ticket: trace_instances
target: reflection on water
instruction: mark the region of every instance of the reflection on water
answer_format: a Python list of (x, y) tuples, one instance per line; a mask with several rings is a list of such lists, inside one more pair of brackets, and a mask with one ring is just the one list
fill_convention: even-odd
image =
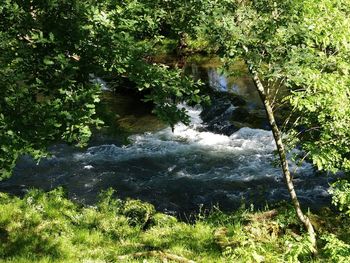
[(247, 70), (244, 63), (237, 63), (236, 65), (232, 66), (230, 70), (231, 76), (226, 76), (229, 74), (218, 69), (218, 68), (222, 66), (221, 63), (215, 60), (210, 64), (211, 60), (207, 61), (203, 61), (203, 58), (188, 62), (186, 66), (187, 73), (193, 75), (196, 79), (200, 79), (206, 82), (211, 87), (218, 91), (225, 92), (229, 92), (237, 95), (241, 97), (246, 100), (248, 108), (251, 110), (262, 109), (263, 105), (256, 89), (254, 83), (251, 78), (247, 74)]

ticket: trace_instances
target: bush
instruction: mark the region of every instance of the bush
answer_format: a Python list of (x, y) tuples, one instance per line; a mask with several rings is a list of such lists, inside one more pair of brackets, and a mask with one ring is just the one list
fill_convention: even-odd
[(150, 223), (151, 218), (155, 213), (155, 209), (153, 205), (146, 203), (142, 202), (139, 200), (127, 200), (124, 204), (122, 214), (127, 217), (129, 222), (131, 226), (140, 226), (144, 228), (146, 225)]

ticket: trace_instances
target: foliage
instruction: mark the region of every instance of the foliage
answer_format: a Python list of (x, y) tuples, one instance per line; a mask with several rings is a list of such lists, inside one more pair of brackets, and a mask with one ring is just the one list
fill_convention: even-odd
[(332, 196), (332, 200), (333, 204), (337, 206), (339, 209), (341, 211), (347, 215), (350, 215), (350, 184), (349, 182), (344, 180), (340, 180), (335, 183), (332, 184), (332, 186), (329, 191)]
[[(350, 30), (349, 26), (350, 2), (345, 0), (297, 1), (278, 1), (264, 0), (244, 1), (216, 0), (164, 1), (132, 0), (122, 1), (70, 0), (32, 1), (4, 0), (0, 7), (0, 143), (0, 178), (8, 177), (19, 155), (30, 154), (38, 159), (46, 155), (46, 148), (50, 143), (61, 140), (84, 147), (91, 134), (91, 128), (102, 124), (95, 115), (95, 106), (99, 101), (100, 86), (93, 84), (91, 74), (129, 80), (137, 90), (145, 94), (145, 100), (154, 103), (154, 111), (159, 117), (172, 125), (179, 121), (189, 122), (185, 110), (176, 106), (183, 100), (193, 104), (201, 102), (200, 84), (184, 76), (179, 69), (151, 62), (157, 51), (157, 47), (169, 36), (185, 43), (188, 37), (205, 36), (213, 40), (212, 44), (229, 63), (241, 58), (255, 68), (268, 88), (267, 92), (271, 100), (279, 90), (287, 91), (292, 116), (289, 135), (294, 137), (292, 146), (300, 145), (319, 170), (350, 171), (350, 102), (349, 79), (350, 61)], [(289, 213), (270, 218), (262, 218), (256, 214), (227, 215), (217, 212), (190, 225), (165, 215), (156, 213), (152, 205), (133, 200), (124, 201), (112, 199), (112, 192), (106, 193), (97, 207), (82, 207), (67, 200), (61, 189), (46, 194), (39, 191), (32, 191), (22, 199), (0, 194), (0, 256), (10, 262), (32, 262), (97, 260), (116, 261), (121, 254), (133, 261), (133, 253), (154, 250), (166, 251), (204, 262), (236, 261), (249, 262), (295, 262), (309, 259), (310, 245)], [(349, 240), (327, 233), (323, 236), (325, 257), (336, 262), (349, 260)], [(349, 215), (349, 183), (339, 182), (333, 188), (334, 203)]]
[(115, 79), (128, 78), (138, 90), (148, 95), (146, 99), (152, 101), (155, 106), (154, 112), (170, 124), (188, 120), (185, 111), (176, 107), (179, 101), (187, 100), (191, 103), (198, 103), (201, 98), (198, 94), (198, 84), (183, 76), (179, 69), (171, 69), (163, 65), (148, 63), (149, 57), (155, 55), (154, 47), (162, 39), (163, 24), (171, 18), (168, 9), (154, 7), (162, 2), (142, 1), (125, 1), (121, 2), (112, 0), (102, 2), (93, 0), (53, 1), (46, 2), (37, 0), (26, 2), (15, 0), (6, 0), (0, 8), (0, 91), (2, 95), (0, 102), (0, 179), (9, 176), (19, 155), (30, 154), (37, 159), (47, 155), (46, 148), (50, 143), (61, 140), (81, 146), (85, 146), (91, 134), (90, 128), (101, 124), (95, 114), (95, 106), (99, 101), (99, 88), (92, 80), (92, 74), (99, 76), (110, 76)]
[(327, 242), (324, 249), (325, 249), (325, 253), (329, 256), (329, 259), (333, 262), (349, 262), (350, 258), (350, 245), (339, 239), (333, 234), (323, 235), (322, 239)]
[(259, 0), (255, 1), (231, 1), (214, 9), (208, 20), (207, 26), (215, 44), (220, 46), (222, 54), (229, 63), (241, 58), (257, 71), (268, 90), (269, 97), (273, 100), (276, 92), (283, 93), (284, 89), (289, 95), (290, 110), (293, 114), (290, 132), (291, 136), (295, 136), (297, 144), (302, 146), (307, 155), (320, 170), (335, 171), (340, 170), (350, 170), (349, 153), (350, 149), (349, 140), (350, 113), (349, 88), (349, 59), (350, 37), (349, 20), (350, 6), (349, 1), (339, 0), (305, 1), (280, 1)]
[[(348, 228), (347, 225), (342, 225), (345, 222), (341, 222), (342, 227), (344, 229), (342, 233), (338, 236), (333, 232), (329, 233), (327, 232), (322, 235), (321, 238), (325, 243), (324, 250), (327, 257), (329, 257), (332, 262), (348, 262), (350, 259), (350, 243), (349, 234), (346, 228)], [(342, 221), (346, 221), (349, 217), (350, 213), (350, 185), (348, 181), (344, 180), (340, 180), (334, 183), (333, 183), (329, 191), (332, 196), (332, 203), (343, 213), (339, 216)]]
[(0, 160), (1, 174), (6, 175), (13, 166), (18, 155), (25, 153), (31, 153), (34, 157), (38, 158), (45, 154), (43, 150), (51, 140), (62, 139), (84, 145), (91, 134), (89, 126), (99, 124), (94, 116), (95, 112), (94, 104), (98, 101), (99, 88), (89, 82), (88, 73), (82, 71), (78, 57), (77, 50), (81, 44), (81, 35), (88, 34), (81, 29), (83, 22), (83, 14), (77, 1), (65, 1), (59, 4), (56, 0), (48, 3), (37, 1), (31, 4), (25, 4), (21, 1), (5, 1), (0, 8), (0, 33), (1, 37), (0, 46), (0, 88), (2, 96), (0, 102)]

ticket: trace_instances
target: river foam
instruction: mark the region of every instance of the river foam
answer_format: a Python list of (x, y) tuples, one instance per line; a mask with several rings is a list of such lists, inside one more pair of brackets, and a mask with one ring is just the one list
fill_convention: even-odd
[[(31, 187), (39, 187), (47, 189), (63, 185), (72, 197), (87, 203), (94, 202), (98, 192), (109, 187), (115, 188), (121, 197), (139, 198), (154, 203), (158, 209), (165, 211), (187, 212), (197, 210), (199, 205), (203, 204), (207, 207), (218, 203), (224, 210), (230, 210), (239, 206), (243, 202), (252, 202), (261, 206), (267, 201), (288, 200), (288, 193), (285, 188), (281, 169), (273, 165), (275, 146), (271, 132), (266, 130), (247, 128), (242, 128), (230, 136), (205, 131), (204, 126), (200, 117), (201, 108), (192, 108), (185, 105), (180, 105), (188, 110), (191, 120), (191, 125), (177, 124), (173, 132), (169, 127), (152, 133), (137, 134), (129, 137), (130, 144), (126, 145), (107, 144), (90, 147), (83, 151), (73, 150), (67, 146), (56, 147), (51, 158), (43, 160), (38, 166), (28, 158), (23, 158), (16, 167), (15, 176), (6, 182), (0, 184), (0, 189), (27, 189)], [(328, 202), (327, 187), (327, 179), (316, 178), (312, 166), (308, 163), (298, 166), (290, 161), (291, 169), (297, 178), (297, 185), (298, 193), (303, 201), (310, 205)]]

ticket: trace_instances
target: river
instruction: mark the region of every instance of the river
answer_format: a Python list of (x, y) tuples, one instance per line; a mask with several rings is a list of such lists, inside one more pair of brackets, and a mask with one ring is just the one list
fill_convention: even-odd
[[(185, 105), (178, 106), (187, 108), (192, 122), (188, 127), (181, 124), (175, 125), (174, 133), (146, 111), (140, 103), (127, 96), (114, 94), (107, 89), (104, 93), (105, 106), (118, 117), (117, 126), (114, 133), (97, 132), (88, 148), (79, 149), (63, 144), (57, 144), (50, 147), (52, 156), (37, 163), (27, 156), (23, 156), (18, 162), (13, 175), (10, 179), (0, 182), (0, 191), (22, 195), (32, 188), (39, 188), (47, 190), (60, 186), (65, 188), (70, 198), (83, 203), (94, 204), (99, 192), (110, 187), (114, 188), (119, 198), (137, 198), (154, 204), (158, 210), (172, 214), (197, 212), (201, 205), (208, 209), (215, 204), (225, 211), (231, 211), (244, 204), (252, 204), (259, 208), (267, 204), (289, 199), (280, 168), (273, 166), (275, 145), (270, 131), (250, 124), (244, 127), (245, 120), (240, 127), (228, 133), (220, 134), (209, 129), (207, 123), (203, 122), (200, 107), (192, 108)], [(300, 167), (290, 161), (291, 169), (295, 179), (296, 188), (302, 204), (314, 209), (329, 205), (330, 199), (327, 191), (331, 177), (316, 175), (311, 164), (305, 162)], [(247, 77), (231, 79), (220, 73), (214, 65), (199, 66), (194, 62), (190, 67), (192, 71), (216, 88), (224, 92), (233, 92), (248, 100), (246, 108), (255, 112), (261, 110), (259, 99)], [(231, 109), (237, 109), (234, 104)]]

